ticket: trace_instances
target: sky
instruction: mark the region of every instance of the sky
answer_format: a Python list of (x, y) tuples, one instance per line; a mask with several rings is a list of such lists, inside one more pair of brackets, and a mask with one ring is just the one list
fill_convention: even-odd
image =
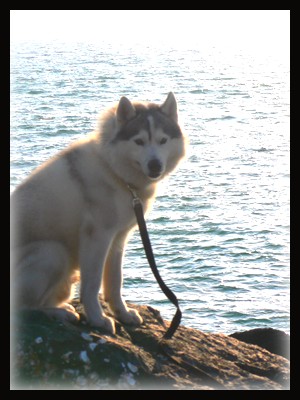
[(152, 45), (159, 45), (163, 43), (178, 47), (186, 47), (195, 43), (210, 46), (214, 45), (233, 48), (250, 47), (261, 49), (261, 51), (288, 51), (289, 47), (290, 23), (290, 10), (10, 10), (11, 32), (11, 41), (26, 40), (50, 40), (61, 39), (66, 41), (73, 40), (83, 40), (104, 41), (119, 44), (141, 42)]

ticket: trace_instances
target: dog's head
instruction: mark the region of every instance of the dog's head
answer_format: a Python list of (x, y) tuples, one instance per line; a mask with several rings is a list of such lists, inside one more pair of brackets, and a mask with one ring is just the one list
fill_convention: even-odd
[[(113, 148), (117, 159), (118, 164), (123, 166), (126, 171), (130, 169), (132, 176), (141, 175), (149, 181), (157, 181), (161, 179), (173, 170), (179, 161), (185, 155), (185, 138), (178, 123), (177, 104), (174, 94), (170, 91), (164, 103), (160, 105), (152, 103), (132, 102), (126, 97), (122, 97), (116, 107), (112, 110), (113, 118), (113, 124), (110, 135), (109, 147)], [(108, 139), (108, 132), (106, 136)]]

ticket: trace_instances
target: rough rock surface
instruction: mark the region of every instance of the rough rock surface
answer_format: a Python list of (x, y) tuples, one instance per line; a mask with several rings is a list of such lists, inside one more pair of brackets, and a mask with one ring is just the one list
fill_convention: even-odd
[(131, 307), (138, 309), (144, 320), (143, 326), (136, 328), (129, 327), (117, 323), (117, 335), (108, 335), (86, 324), (81, 306), (76, 299), (73, 303), (82, 318), (77, 324), (64, 323), (51, 319), (39, 311), (24, 311), (15, 316), (13, 326), (16, 333), (12, 341), (11, 374), (11, 389), (177, 389), (222, 390), (280, 390), (289, 389), (289, 361), (285, 358), (256, 345), (246, 343), (235, 338), (221, 334), (205, 333), (196, 329), (180, 326), (171, 340), (165, 341), (161, 340), (169, 322), (163, 321), (158, 311), (149, 306), (137, 306), (130, 303)]
[(272, 353), (280, 355), (290, 360), (290, 337), (285, 333), (281, 331), (275, 329), (269, 328), (259, 328), (241, 332), (236, 332), (230, 335), (230, 336), (247, 343), (255, 344), (266, 349)]

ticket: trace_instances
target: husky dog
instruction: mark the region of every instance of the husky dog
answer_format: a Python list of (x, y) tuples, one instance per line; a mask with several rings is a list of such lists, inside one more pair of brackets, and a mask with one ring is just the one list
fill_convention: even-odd
[(128, 235), (136, 224), (129, 187), (135, 191), (141, 200), (146, 211), (154, 199), (157, 183), (174, 169), (185, 153), (185, 138), (178, 124), (176, 99), (171, 91), (162, 105), (139, 102), (131, 102), (123, 96), (118, 104), (104, 112), (100, 117), (97, 129), (87, 138), (74, 143), (34, 171), (13, 193), (11, 199), (12, 220), (11, 225), (12, 290), (16, 308), (40, 309), (62, 320), (77, 320), (79, 316), (71, 305), (66, 302), (72, 298), (72, 286), (80, 272), (80, 296), (88, 322), (111, 333), (115, 332), (115, 321), (104, 314), (98, 298), (100, 288), (115, 318), (124, 324), (139, 325), (144, 321), (136, 310), (128, 308), (121, 295), (122, 281), (122, 257)]

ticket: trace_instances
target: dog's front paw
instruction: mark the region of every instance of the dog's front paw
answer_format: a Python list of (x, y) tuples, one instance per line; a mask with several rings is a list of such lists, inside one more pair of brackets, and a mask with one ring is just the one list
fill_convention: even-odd
[(115, 323), (113, 319), (104, 315), (100, 316), (98, 317), (100, 318), (87, 318), (88, 322), (91, 326), (96, 327), (102, 329), (107, 332), (113, 334), (115, 334), (116, 330), (115, 327)]
[(115, 312), (115, 315), (117, 319), (121, 322), (125, 324), (137, 326), (141, 325), (143, 322), (143, 320), (139, 313), (135, 309), (129, 308), (125, 308), (127, 309), (122, 310), (122, 312)]

